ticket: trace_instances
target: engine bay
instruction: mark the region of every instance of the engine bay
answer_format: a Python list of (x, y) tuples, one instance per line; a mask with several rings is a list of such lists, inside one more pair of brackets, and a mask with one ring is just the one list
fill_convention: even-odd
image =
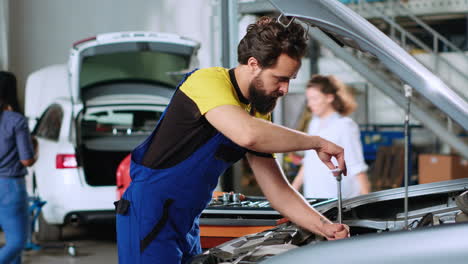
[[(461, 191), (430, 194), (411, 197), (409, 201), (410, 209), (408, 213), (407, 227), (405, 224), (402, 198), (365, 203), (355, 207), (351, 203), (344, 203), (343, 214), (343, 223), (350, 227), (350, 237), (355, 238), (372, 234), (382, 235), (394, 231), (407, 232), (417, 229), (429, 228), (442, 225), (450, 225), (468, 222), (468, 214), (464, 213), (466, 205), (460, 202), (463, 197), (467, 199), (468, 192)], [(192, 260), (191, 264), (225, 264), (229, 263), (246, 264), (257, 263), (282, 253), (307, 245), (312, 246), (319, 243), (334, 243), (312, 233), (290, 222), (286, 222), (266, 231), (237, 238), (206, 251)], [(322, 208), (316, 208), (332, 221), (336, 221), (337, 215), (337, 209), (336, 204), (327, 204)]]

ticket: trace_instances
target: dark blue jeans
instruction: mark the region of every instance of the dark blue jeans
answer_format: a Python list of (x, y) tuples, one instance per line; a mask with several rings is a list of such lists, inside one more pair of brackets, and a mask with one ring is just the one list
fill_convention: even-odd
[(29, 231), (28, 214), (28, 205), (26, 187), (24, 178), (0, 178), (0, 226), (3, 230), (6, 241), (5, 247), (0, 248), (0, 263), (5, 264), (21, 264), (21, 253), (25, 245)]

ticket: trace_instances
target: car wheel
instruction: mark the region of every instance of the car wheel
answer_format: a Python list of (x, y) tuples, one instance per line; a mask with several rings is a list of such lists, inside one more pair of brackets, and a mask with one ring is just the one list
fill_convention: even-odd
[(42, 214), (42, 212), (38, 218), (38, 230), (36, 230), (35, 237), (38, 241), (56, 241), (61, 239), (62, 231), (62, 227), (59, 225), (51, 224), (47, 223)]

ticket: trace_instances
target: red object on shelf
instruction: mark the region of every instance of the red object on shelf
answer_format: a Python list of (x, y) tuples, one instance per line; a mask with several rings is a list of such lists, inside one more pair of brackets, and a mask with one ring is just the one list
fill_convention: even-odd
[(122, 196), (123, 194), (130, 184), (131, 181), (130, 172), (131, 155), (129, 154), (122, 160), (117, 169), (116, 175), (117, 195), (117, 199), (119, 200)]

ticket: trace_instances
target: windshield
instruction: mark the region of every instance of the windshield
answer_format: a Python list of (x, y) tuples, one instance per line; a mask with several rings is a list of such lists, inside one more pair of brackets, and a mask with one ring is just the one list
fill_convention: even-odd
[(102, 111), (85, 114), (82, 121), (82, 133), (85, 138), (113, 135), (149, 135), (152, 131), (157, 123), (162, 113), (161, 111), (141, 110), (108, 110), (106, 111)]
[(130, 52), (123, 52), (113, 53), (84, 57), (82, 63), (79, 82), (80, 88), (97, 83), (109, 81), (126, 80), (137, 80), (160, 83), (164, 84), (171, 87), (175, 87), (179, 81), (180, 75), (172, 74), (187, 69), (189, 65), (190, 56), (164, 52), (148, 51), (132, 51)]

